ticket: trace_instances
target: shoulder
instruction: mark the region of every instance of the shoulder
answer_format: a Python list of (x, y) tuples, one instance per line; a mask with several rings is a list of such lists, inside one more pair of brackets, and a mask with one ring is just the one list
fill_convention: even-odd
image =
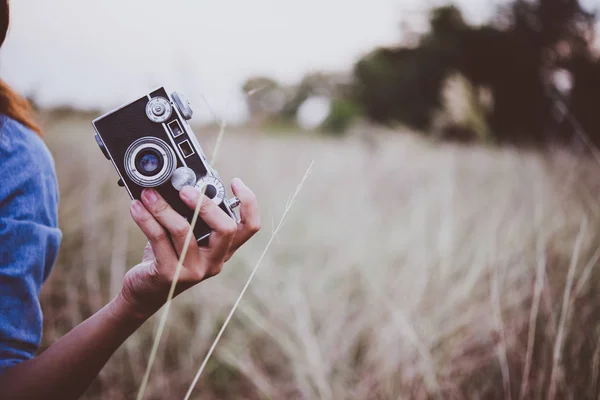
[(38, 135), (30, 129), (26, 127), (22, 124), (4, 115), (0, 114), (0, 143), (2, 146), (0, 149), (7, 150), (14, 146), (24, 145), (41, 152), (50, 155), (47, 148), (44, 143)]
[[(36, 221), (46, 225), (56, 226), (57, 222), (54, 216), (58, 202), (58, 188), (53, 157), (43, 140), (33, 131), (19, 123), (3, 115), (0, 115), (0, 168), (2, 172), (0, 188), (0, 216), (6, 216), (8, 212), (20, 214), (11, 216), (19, 219), (23, 217), (33, 217)], [(9, 210), (5, 209), (10, 200), (18, 200), (17, 205)], [(36, 202), (37, 206), (28, 203)]]
[(8, 160), (28, 162), (28, 164), (22, 167), (29, 169), (35, 169), (39, 171), (45, 170), (54, 172), (54, 161), (50, 152), (44, 142), (35, 132), (16, 121), (1, 114), (0, 115), (0, 163), (4, 163)]

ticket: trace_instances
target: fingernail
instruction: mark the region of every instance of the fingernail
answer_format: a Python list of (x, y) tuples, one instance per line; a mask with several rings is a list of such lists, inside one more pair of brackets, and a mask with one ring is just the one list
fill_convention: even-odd
[(140, 202), (136, 200), (134, 200), (131, 205), (131, 209), (134, 216), (138, 216), (141, 215), (142, 211), (142, 206)]
[(157, 202), (158, 198), (157, 193), (152, 189), (145, 189), (143, 195), (147, 203), (151, 205)]
[(184, 186), (180, 191), (181, 196), (185, 199), (189, 201), (197, 200), (198, 196), (198, 191), (194, 188), (190, 186)]

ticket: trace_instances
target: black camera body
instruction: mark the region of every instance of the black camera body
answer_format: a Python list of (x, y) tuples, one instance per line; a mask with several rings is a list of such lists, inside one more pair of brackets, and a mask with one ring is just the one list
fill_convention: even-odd
[[(180, 93), (174, 92), (169, 96), (162, 86), (130, 103), (120, 107), (96, 119), (92, 123), (96, 131), (95, 138), (105, 157), (112, 162), (120, 178), (118, 184), (127, 190), (131, 198), (140, 200), (142, 191), (146, 188), (153, 188), (163, 197), (172, 208), (191, 222), (194, 212), (179, 197), (179, 190), (186, 185), (198, 187), (234, 220), (240, 222), (233, 209), (239, 205), (239, 199), (227, 199), (225, 187), (221, 181), (217, 172), (211, 167), (188, 122), (193, 114), (189, 104)], [(206, 244), (211, 230), (205, 222), (198, 218), (193, 232), (200, 245)]]

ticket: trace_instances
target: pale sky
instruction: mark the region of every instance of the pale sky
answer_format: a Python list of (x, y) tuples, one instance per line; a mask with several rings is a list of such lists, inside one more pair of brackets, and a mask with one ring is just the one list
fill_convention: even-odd
[[(347, 70), (361, 55), (377, 46), (399, 43), (400, 35), (398, 24), (401, 19), (408, 19), (417, 27), (423, 24), (423, 9), (443, 3), (443, 0), (202, 0), (105, 0), (101, 2), (74, 0), (49, 1), (31, 0), (12, 0), (11, 5), (11, 30), (0, 55), (0, 76), (23, 94), (34, 94), (42, 105), (74, 105), (80, 108), (99, 108), (105, 112), (158, 86), (184, 93), (191, 101), (195, 111), (194, 120), (201, 121), (211, 118), (202, 100), (203, 95), (219, 116), (233, 122), (243, 119), (245, 110), (241, 98), (240, 86), (247, 77), (256, 74), (266, 74), (286, 82), (296, 80), (310, 70)], [(471, 21), (480, 22), (489, 17), (492, 6), (504, 0), (456, 0)], [(591, 5), (599, 0), (586, 0)]]

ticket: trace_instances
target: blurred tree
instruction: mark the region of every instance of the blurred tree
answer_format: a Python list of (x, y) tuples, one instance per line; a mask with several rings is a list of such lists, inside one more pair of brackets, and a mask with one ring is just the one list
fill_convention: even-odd
[(434, 112), (441, 106), (441, 90), (445, 79), (454, 67), (457, 47), (453, 42), (457, 32), (465, 25), (459, 10), (454, 7), (444, 7), (434, 11), (431, 20), (432, 32), (421, 39), (419, 45), (413, 48), (383, 48), (375, 50), (357, 63), (354, 69), (356, 83), (355, 97), (364, 110), (367, 116), (376, 121), (386, 123), (402, 122), (412, 128), (423, 130), (428, 129)]
[(339, 73), (313, 72), (304, 76), (300, 83), (293, 88), (293, 94), (289, 99), (282, 111), (283, 117), (291, 119), (296, 117), (299, 108), (305, 101), (314, 96), (323, 96), (331, 99), (343, 97), (351, 86), (351, 78)]
[(352, 98), (353, 83), (351, 75), (341, 73), (323, 72), (311, 72), (302, 78), (300, 82), (296, 84), (285, 86), (268, 77), (261, 76), (248, 79), (243, 86), (242, 90), (246, 95), (246, 101), (250, 116), (250, 124), (281, 126), (295, 126), (299, 108), (308, 100), (315, 97), (324, 97), (330, 99), (332, 103), (329, 117), (321, 130), (332, 133), (338, 133), (341, 126), (349, 126), (350, 121), (354, 121), (360, 113)]
[(331, 103), (331, 108), (328, 116), (320, 128), (324, 133), (339, 135), (344, 134), (361, 115), (361, 111), (356, 103), (350, 99), (340, 98), (334, 98)]
[(600, 63), (593, 57), (592, 46), (595, 15), (584, 11), (577, 0), (516, 0), (505, 7), (501, 8), (497, 18), (487, 26), (472, 27), (465, 22), (461, 13), (456, 7), (450, 6), (433, 9), (430, 18), (430, 31), (421, 38), (415, 47), (379, 48), (358, 62), (354, 68), (356, 100), (372, 120), (385, 124), (399, 122), (420, 130), (431, 130), (433, 118), (441, 107), (440, 94), (446, 79), (457, 73), (469, 80), (477, 93), (484, 88), (492, 93), (494, 107), (485, 116), (485, 122), (498, 142), (518, 144), (538, 144), (553, 141), (571, 142), (577, 130), (570, 124), (557, 121), (556, 106), (557, 101), (553, 71), (563, 67), (573, 76), (574, 86), (571, 93), (562, 93), (560, 100), (569, 103), (573, 113), (581, 123), (580, 133), (586, 131), (594, 144), (600, 144), (600, 113), (593, 111), (593, 107), (600, 102)]
[(271, 121), (278, 118), (285, 106), (287, 101), (287, 96), (286, 89), (281, 86), (277, 81), (268, 77), (260, 76), (249, 78), (244, 84), (242, 89), (245, 94), (246, 102), (250, 118), (251, 124), (261, 124), (267, 121)]

